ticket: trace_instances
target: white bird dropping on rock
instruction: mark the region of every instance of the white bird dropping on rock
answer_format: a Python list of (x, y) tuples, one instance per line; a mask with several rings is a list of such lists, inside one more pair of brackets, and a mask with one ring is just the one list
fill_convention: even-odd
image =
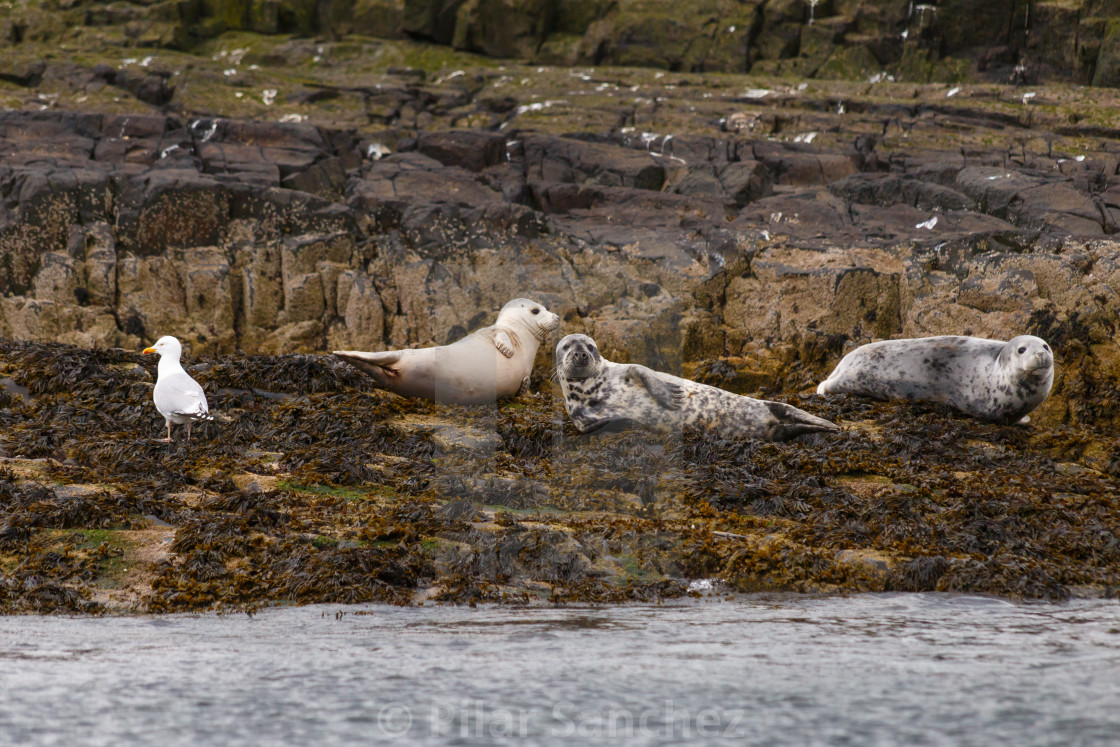
[(180, 342), (174, 336), (163, 336), (154, 345), (143, 350), (143, 354), (156, 353), (160, 355), (157, 379), (153, 392), (153, 399), (157, 410), (165, 418), (168, 434), (164, 441), (171, 442), (171, 423), (188, 425), (187, 440), (190, 440), (191, 424), (196, 420), (212, 420), (203, 388), (181, 367), (180, 359), (182, 350)]

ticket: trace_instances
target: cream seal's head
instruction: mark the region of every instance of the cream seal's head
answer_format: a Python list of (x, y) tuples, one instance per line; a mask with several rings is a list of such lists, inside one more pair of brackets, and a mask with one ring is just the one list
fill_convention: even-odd
[(561, 321), (559, 316), (549, 311), (541, 304), (526, 298), (518, 298), (512, 300), (503, 306), (498, 316), (496, 326), (506, 326), (512, 323), (519, 323), (529, 330), (539, 341), (544, 342), (547, 336), (559, 327)]
[(598, 375), (602, 358), (594, 340), (587, 335), (579, 334), (570, 334), (561, 339), (558, 343), (555, 350), (556, 373), (558, 379), (576, 380), (594, 377)]

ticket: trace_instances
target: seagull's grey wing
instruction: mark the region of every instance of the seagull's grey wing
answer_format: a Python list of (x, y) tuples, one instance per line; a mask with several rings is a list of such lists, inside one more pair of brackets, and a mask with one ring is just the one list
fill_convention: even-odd
[(202, 388), (197, 382), (184, 372), (178, 372), (165, 377), (161, 377), (157, 383), (154, 392), (154, 400), (157, 410), (165, 415), (175, 414), (197, 418), (202, 418), (208, 415), (208, 404)]

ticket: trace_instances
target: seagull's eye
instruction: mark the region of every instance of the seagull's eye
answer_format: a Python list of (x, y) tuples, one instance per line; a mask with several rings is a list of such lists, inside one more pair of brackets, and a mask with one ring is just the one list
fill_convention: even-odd
[(1018, 354), (1022, 355), (1026, 352), (1026, 348), (1025, 346), (1018, 348)]
[(533, 314), (536, 315), (540, 313), (540, 309), (539, 308), (535, 308), (531, 310), (532, 315)]

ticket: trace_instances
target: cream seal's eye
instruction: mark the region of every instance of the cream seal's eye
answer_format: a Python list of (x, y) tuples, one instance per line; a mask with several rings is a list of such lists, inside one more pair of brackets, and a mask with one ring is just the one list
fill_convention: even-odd
[(1025, 346), (1018, 348), (1018, 354), (1020, 354), (1020, 355), (1025, 353), (1027, 348)]
[(535, 308), (531, 310), (532, 315), (533, 314), (536, 315), (540, 313), (540, 309), (539, 308)]

